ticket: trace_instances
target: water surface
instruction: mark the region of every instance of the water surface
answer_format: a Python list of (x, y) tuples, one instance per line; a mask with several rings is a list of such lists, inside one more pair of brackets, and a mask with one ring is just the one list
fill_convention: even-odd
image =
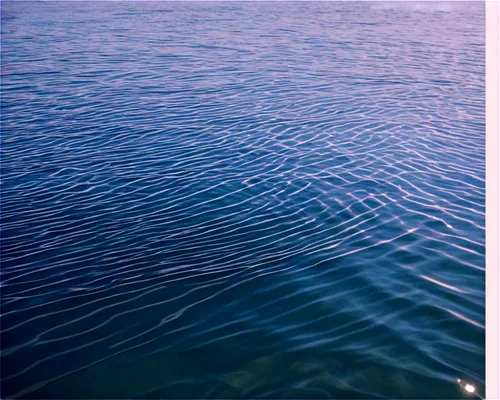
[(1, 233), (1, 386), (3, 398), (416, 398), (465, 398), (457, 379), (474, 383), (484, 394), (484, 250), (485, 173), (484, 76), (484, 5), (480, 3), (336, 3), (2, 2)]

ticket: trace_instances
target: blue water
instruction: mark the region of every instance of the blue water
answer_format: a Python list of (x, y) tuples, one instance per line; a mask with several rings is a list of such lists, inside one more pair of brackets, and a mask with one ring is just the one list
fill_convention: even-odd
[(444, 399), (468, 397), (456, 379), (473, 384), (484, 396), (485, 320), (485, 238), (484, 3), (365, 3), (349, 2), (229, 3), (11, 2), (2, 2), (1, 119), (1, 398), (85, 399), (154, 398), (395, 398)]

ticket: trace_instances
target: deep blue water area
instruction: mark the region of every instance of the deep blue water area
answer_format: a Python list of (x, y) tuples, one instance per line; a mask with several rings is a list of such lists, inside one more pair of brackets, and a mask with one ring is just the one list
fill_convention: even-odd
[(484, 3), (480, 2), (24, 2), (4, 1), (1, 5), (1, 398), (61, 399), (346, 398), (452, 399), (469, 397), (456, 381), (470, 382), (484, 396), (485, 360), (485, 97)]

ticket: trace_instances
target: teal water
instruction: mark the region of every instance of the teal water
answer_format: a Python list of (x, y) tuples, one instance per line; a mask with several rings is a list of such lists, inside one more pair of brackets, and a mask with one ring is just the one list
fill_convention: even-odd
[(484, 3), (289, 2), (285, 3), (25, 2), (2, 2), (1, 31), (1, 397), (39, 399), (198, 398), (366, 398), (435, 399), (472, 398), (457, 383), (457, 379), (472, 383), (484, 397), (485, 239)]

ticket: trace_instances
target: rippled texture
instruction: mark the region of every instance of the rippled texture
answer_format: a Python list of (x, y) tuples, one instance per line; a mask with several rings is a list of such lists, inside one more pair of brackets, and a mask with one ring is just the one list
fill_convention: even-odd
[(473, 383), (484, 395), (484, 227), (485, 223), (484, 10), (483, 3), (38, 3), (2, 2), (2, 213), (1, 326), (3, 398), (465, 398), (457, 379)]

